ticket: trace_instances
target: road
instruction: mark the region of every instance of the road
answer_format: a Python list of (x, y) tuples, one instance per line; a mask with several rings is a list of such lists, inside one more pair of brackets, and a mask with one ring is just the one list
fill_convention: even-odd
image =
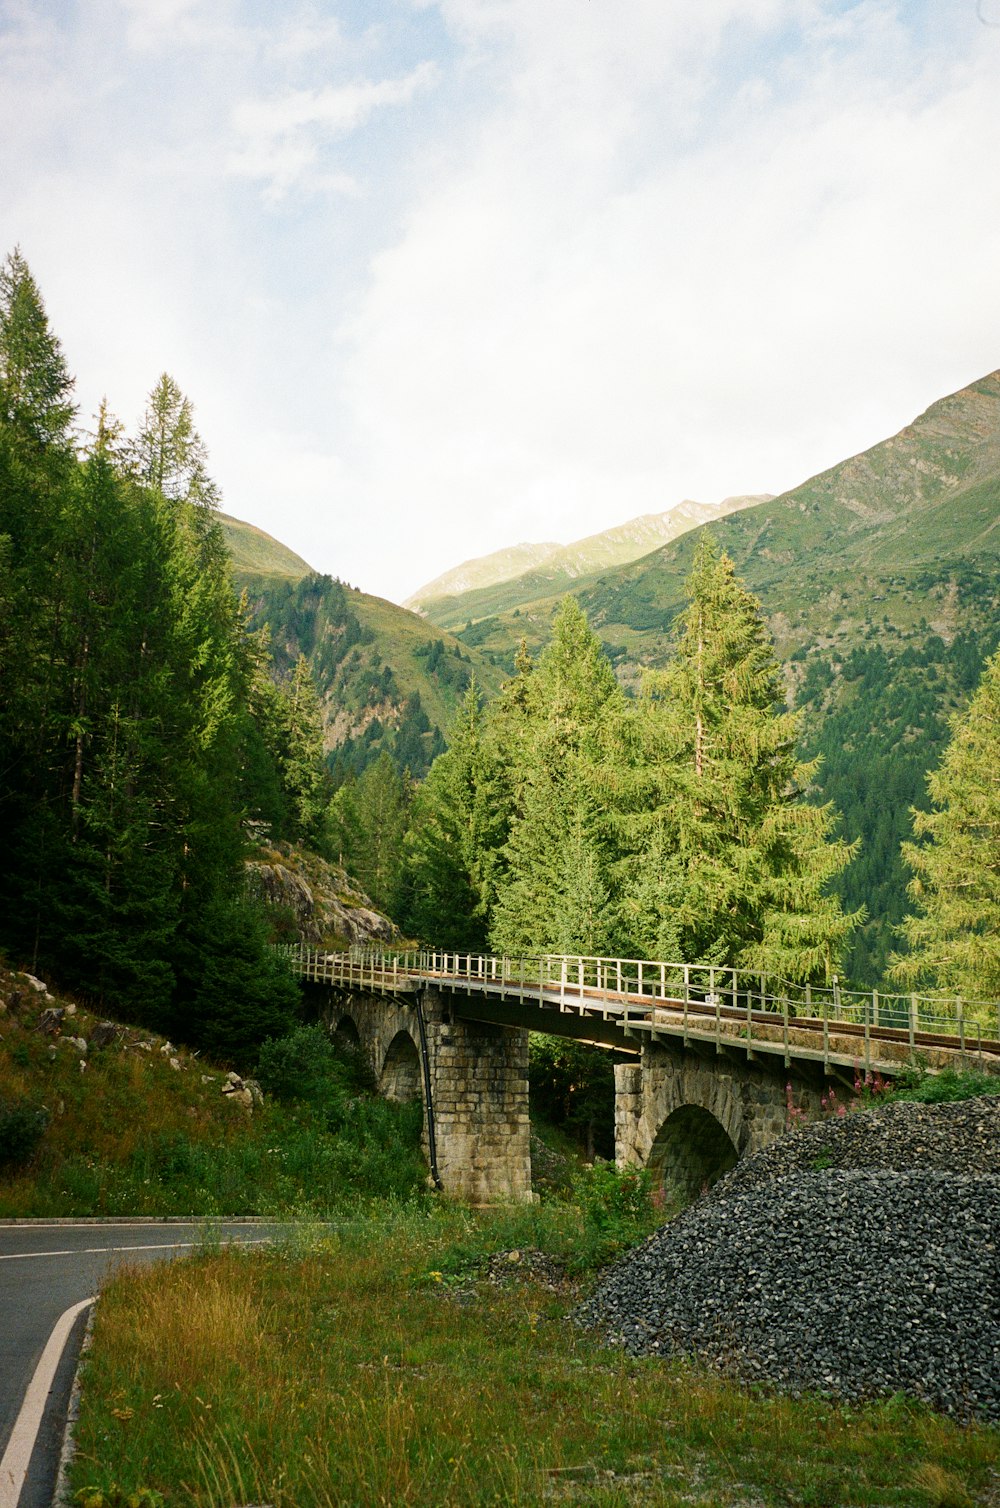
[[(103, 1282), (122, 1262), (143, 1262), (167, 1259), (190, 1252), (204, 1238), (205, 1224), (158, 1223), (0, 1223), (0, 1466), (0, 1508), (50, 1508), (57, 1474), (67, 1406), (87, 1317), (86, 1309), (76, 1315), (47, 1400), (19, 1496), (16, 1491), (24, 1468), (17, 1464), (31, 1438), (31, 1425), (21, 1420), (15, 1441), (11, 1440), (25, 1397), (57, 1321), (70, 1309), (98, 1293)], [(268, 1228), (248, 1223), (221, 1223), (211, 1227), (212, 1239), (258, 1244), (268, 1240)]]

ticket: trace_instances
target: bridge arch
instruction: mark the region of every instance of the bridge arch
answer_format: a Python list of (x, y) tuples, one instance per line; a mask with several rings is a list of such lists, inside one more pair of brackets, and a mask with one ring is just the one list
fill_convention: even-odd
[(398, 1101), (407, 1102), (419, 1099), (422, 1093), (420, 1056), (412, 1036), (407, 1030), (398, 1030), (392, 1039), (386, 1052), (379, 1077), (379, 1090), (386, 1098)]
[(671, 1186), (687, 1200), (696, 1197), (736, 1164), (739, 1155), (737, 1145), (724, 1123), (713, 1112), (698, 1104), (685, 1103), (679, 1105), (666, 1116), (654, 1137), (647, 1164), (657, 1182), (664, 1186)]
[(352, 1016), (344, 1013), (336, 1022), (331, 1035), (335, 1044), (340, 1048), (359, 1050), (361, 1046), (361, 1037), (358, 1025)]

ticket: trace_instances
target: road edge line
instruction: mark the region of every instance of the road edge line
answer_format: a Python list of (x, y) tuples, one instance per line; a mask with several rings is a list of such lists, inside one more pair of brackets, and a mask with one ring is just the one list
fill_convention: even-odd
[(76, 1319), (85, 1309), (94, 1304), (96, 1296), (92, 1295), (70, 1307), (59, 1316), (47, 1341), (25, 1394), (0, 1463), (0, 1508), (17, 1508), (38, 1435), (45, 1408), (60, 1360)]
[(73, 1379), (59, 1459), (56, 1481), (52, 1499), (52, 1508), (62, 1508), (68, 1487), (69, 1470), (76, 1453), (76, 1427), (79, 1415), (81, 1396), (81, 1371), (91, 1346), (98, 1301), (93, 1300), (88, 1316)]

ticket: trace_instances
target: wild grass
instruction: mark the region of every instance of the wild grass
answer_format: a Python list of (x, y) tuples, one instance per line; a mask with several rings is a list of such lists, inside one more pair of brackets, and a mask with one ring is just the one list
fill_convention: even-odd
[(497, 1284), (485, 1277), (481, 1258), (517, 1239), (523, 1250), (538, 1237), (560, 1242), (536, 1210), (484, 1215), (433, 1207), (346, 1219), (288, 1249), (252, 1254), (229, 1249), (165, 1266), (120, 1273), (101, 1299), (84, 1387), (73, 1485), (93, 1491), (155, 1489), (169, 1505), (221, 1508), (257, 1502), (280, 1508), (374, 1508), (378, 1505), (585, 1504), (810, 1505), (915, 1508), (996, 1501), (999, 1434), (986, 1428), (958, 1426), (898, 1398), (846, 1410), (817, 1398), (785, 1399), (729, 1385), (687, 1362), (628, 1359), (566, 1321), (576, 1285), (545, 1286), (528, 1277)]
[(164, 1042), (153, 1034), (129, 1029), (124, 1042), (81, 1055), (69, 1036), (90, 1037), (97, 1020), (81, 1008), (65, 1019), (60, 1036), (43, 1035), (36, 1025), (43, 1005), (33, 997), (0, 1017), (0, 1104), (43, 1113), (44, 1130), (30, 1158), (0, 1161), (0, 1217), (124, 1215), (174, 1216), (324, 1214), (362, 1198), (408, 1199), (423, 1187), (426, 1172), (419, 1146), (421, 1115), (419, 1106), (397, 1106), (373, 1097), (350, 1064), (311, 1101), (271, 1094), (251, 1113), (224, 1097), (225, 1071), (180, 1049), (163, 1052)]

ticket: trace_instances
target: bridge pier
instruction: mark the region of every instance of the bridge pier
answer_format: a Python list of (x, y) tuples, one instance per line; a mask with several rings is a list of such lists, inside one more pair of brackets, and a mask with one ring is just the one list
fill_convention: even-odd
[(652, 1043), (643, 1047), (640, 1063), (616, 1065), (615, 1143), (618, 1166), (648, 1166), (660, 1183), (687, 1199), (698, 1194), (746, 1153), (756, 1151), (782, 1135), (786, 1122), (786, 1083), (792, 1082), (795, 1105), (818, 1113), (822, 1089), (782, 1070), (780, 1060), (763, 1062), (710, 1052), (700, 1056), (678, 1044)]
[[(528, 1113), (528, 1032), (525, 1028), (497, 1025), (457, 1017), (452, 1008), (453, 997), (427, 986), (420, 993), (424, 1022), (438, 1175), (444, 1194), (475, 1204), (531, 1199), (530, 1131)], [(321, 1016), (336, 1039), (356, 1045), (370, 1063), (379, 1091), (389, 1098), (424, 1101), (423, 1146), (430, 1161), (430, 1137), (415, 993), (396, 995), (324, 986)]]
[(523, 1201), (531, 1197), (530, 1132), (528, 1110), (528, 1030), (452, 1017), (447, 998), (430, 989), (424, 991), (423, 1002), (428, 1042), (438, 1170), (444, 1192), (477, 1205), (505, 1199)]

